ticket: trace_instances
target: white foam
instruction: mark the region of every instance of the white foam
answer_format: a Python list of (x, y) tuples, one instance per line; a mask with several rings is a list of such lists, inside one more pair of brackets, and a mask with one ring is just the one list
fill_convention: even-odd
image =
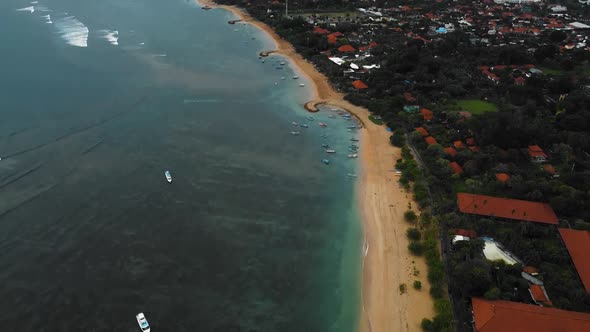
[(72, 16), (61, 18), (55, 21), (55, 26), (58, 31), (58, 33), (61, 37), (67, 44), (78, 47), (87, 47), (88, 36), (89, 34), (89, 29), (81, 22)]
[(35, 6), (35, 11), (42, 12), (51, 12), (54, 11), (44, 6), (40, 6), (42, 5), (38, 6)]
[(35, 7), (33, 6), (28, 6), (30, 7), (19, 8), (21, 9), (16, 9), (16, 11), (20, 11), (34, 13), (35, 11)]
[(97, 32), (100, 37), (105, 39), (112, 45), (118, 46), (119, 33), (117, 30), (100, 30)]
[(165, 57), (168, 55), (166, 54), (156, 54), (153, 56), (158, 57)]
[(30, 4), (38, 4), (38, 1), (31, 1)]

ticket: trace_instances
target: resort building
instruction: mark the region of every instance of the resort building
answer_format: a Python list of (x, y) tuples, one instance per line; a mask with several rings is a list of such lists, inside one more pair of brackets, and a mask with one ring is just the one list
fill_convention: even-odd
[(526, 221), (549, 224), (558, 224), (557, 216), (549, 204), (545, 203), (503, 198), (465, 193), (458, 193), (457, 196), (459, 210), (464, 213), (515, 220)]
[(562, 310), (521, 303), (506, 301), (490, 301), (479, 298), (472, 298), (474, 332), (481, 332), (515, 331), (522, 332), (575, 332), (590, 331), (590, 314)]
[(559, 232), (573, 262), (579, 276), (587, 292), (590, 293), (590, 231), (583, 231), (561, 228), (560, 227)]

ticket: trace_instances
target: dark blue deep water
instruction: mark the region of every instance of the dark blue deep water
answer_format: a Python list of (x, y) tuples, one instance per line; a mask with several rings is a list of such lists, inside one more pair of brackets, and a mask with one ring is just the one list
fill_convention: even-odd
[[(302, 106), (310, 92), (290, 77), (297, 74), (277, 56), (261, 63), (256, 53), (273, 45), (264, 35), (249, 25), (228, 25), (231, 14), (222, 10), (203, 11), (194, 3), (181, 0), (39, 0), (38, 4), (22, 0), (0, 1), (0, 284), (0, 325), (4, 331), (139, 331), (134, 315), (144, 311), (154, 332), (207, 331), (355, 331), (359, 301), (360, 226), (355, 213), (354, 184), (346, 174), (356, 172), (356, 163), (345, 156), (353, 133), (345, 130), (351, 123), (341, 117), (329, 118), (329, 110), (314, 115), (315, 121), (308, 121)], [(320, 145), (326, 142), (339, 150), (328, 167), (319, 161), (327, 156)], [(168, 168), (175, 180), (169, 185), (163, 175)], [(292, 127), (291, 122), (309, 123), (308, 129)], [(325, 130), (317, 126), (319, 120), (329, 123)], [(303, 132), (298, 137), (289, 134), (293, 129)]]

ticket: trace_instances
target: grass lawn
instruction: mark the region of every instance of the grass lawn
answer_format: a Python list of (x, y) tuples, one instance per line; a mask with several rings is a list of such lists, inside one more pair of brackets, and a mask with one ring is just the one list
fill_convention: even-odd
[(369, 116), (369, 120), (370, 120), (377, 125), (382, 125), (385, 123), (382, 120), (378, 119), (377, 119), (372, 115)]
[(544, 74), (552, 75), (556, 75), (555, 76), (563, 74), (563, 71), (559, 69), (545, 68), (544, 67), (539, 69), (542, 70)]
[(494, 104), (480, 100), (474, 99), (470, 99), (466, 100), (461, 100), (456, 103), (464, 110), (468, 111), (474, 115), (482, 114), (488, 112), (496, 112), (498, 108)]

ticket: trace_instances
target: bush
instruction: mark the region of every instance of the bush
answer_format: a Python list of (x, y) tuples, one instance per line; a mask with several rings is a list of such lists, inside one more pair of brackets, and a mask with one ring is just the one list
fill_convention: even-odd
[(408, 246), (409, 251), (413, 254), (417, 256), (421, 256), (423, 254), (424, 250), (422, 243), (416, 241), (412, 241)]
[(496, 300), (500, 298), (501, 292), (501, 290), (495, 287), (490, 289), (484, 294), (485, 299), (490, 300)]
[(421, 236), (421, 235), (420, 231), (416, 228), (411, 228), (407, 230), (407, 237), (411, 240), (416, 241), (420, 240)]
[(426, 318), (424, 318), (421, 323), (421, 328), (422, 326), (423, 331), (429, 332), (434, 331), (434, 325), (432, 321)]
[(409, 210), (404, 213), (404, 219), (408, 222), (414, 223), (417, 219), (417, 216), (415, 212), (410, 210)]
[(403, 283), (399, 285), (400, 294), (404, 294), (407, 290), (407, 287), (405, 283)]
[(415, 280), (413, 284), (414, 289), (419, 290), (422, 288), (422, 285), (420, 281), (419, 280)]

